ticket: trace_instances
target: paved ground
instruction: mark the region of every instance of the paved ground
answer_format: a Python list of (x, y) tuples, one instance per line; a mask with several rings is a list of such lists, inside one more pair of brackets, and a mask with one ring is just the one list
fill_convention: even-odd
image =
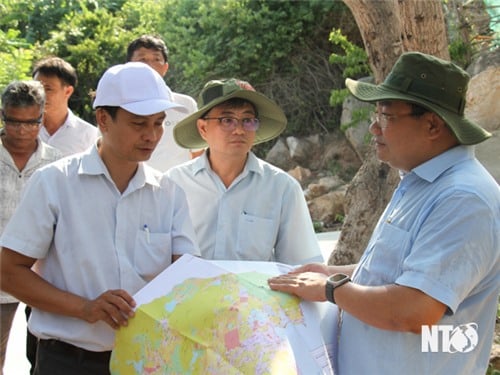
[[(29, 367), (28, 362), (25, 357), (25, 348), (26, 326), (24, 311), (24, 306), (22, 303), (18, 308), (13, 324), (7, 350), (6, 362), (4, 366), (4, 375), (29, 375)], [(340, 232), (326, 232), (324, 233), (319, 233), (318, 237), (325, 261), (327, 260), (337, 241)]]

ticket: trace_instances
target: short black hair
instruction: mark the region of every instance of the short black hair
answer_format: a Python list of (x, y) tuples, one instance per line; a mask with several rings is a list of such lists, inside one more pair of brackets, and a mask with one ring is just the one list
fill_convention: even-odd
[(39, 81), (28, 80), (26, 81), (13, 81), (5, 88), (1, 95), (2, 110), (9, 108), (21, 108), (35, 106), (39, 106), (42, 114), (46, 98), (43, 86)]
[(115, 120), (118, 109), (122, 107), (116, 106), (100, 106), (95, 109), (99, 109), (100, 108), (106, 111), (110, 116), (113, 120)]
[(133, 55), (135, 51), (141, 48), (151, 49), (157, 51), (161, 52), (165, 61), (168, 62), (168, 49), (164, 41), (160, 37), (153, 35), (143, 35), (138, 38), (134, 40), (128, 45), (127, 52), (127, 62), (131, 61)]
[(61, 58), (53, 56), (45, 58), (37, 62), (34, 67), (32, 73), (33, 79), (37, 73), (49, 76), (57, 76), (61, 80), (67, 85), (71, 86), (76, 87), (77, 83), (77, 76), (76, 71), (72, 65), (66, 61)]

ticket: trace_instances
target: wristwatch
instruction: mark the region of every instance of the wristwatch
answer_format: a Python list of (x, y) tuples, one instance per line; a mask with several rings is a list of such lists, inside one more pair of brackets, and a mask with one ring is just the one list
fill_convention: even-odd
[(350, 278), (348, 275), (340, 273), (336, 273), (328, 277), (326, 283), (325, 291), (326, 299), (331, 302), (335, 304), (336, 303), (334, 297), (334, 290), (339, 287), (352, 280)]

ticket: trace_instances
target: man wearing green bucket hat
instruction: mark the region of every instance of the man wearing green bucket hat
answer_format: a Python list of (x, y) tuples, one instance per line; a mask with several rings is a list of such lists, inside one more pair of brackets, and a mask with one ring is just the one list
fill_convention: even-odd
[(282, 109), (270, 99), (258, 92), (247, 82), (232, 78), (209, 81), (200, 92), (198, 103), (198, 111), (185, 118), (174, 127), (174, 137), (177, 143), (185, 148), (196, 149), (208, 148), (206, 152), (198, 158), (171, 169), (166, 174), (183, 188), (186, 194), (191, 216), (202, 255), (205, 259), (277, 261), (289, 264), (302, 264), (313, 261), (324, 261), (322, 256), (302, 190), (297, 181), (283, 171), (256, 157), (251, 151), (253, 145), (274, 139), (285, 129), (287, 121)]
[(500, 284), (500, 190), (498, 184), (477, 160), (471, 146), (487, 139), (491, 134), (464, 117), (465, 96), (469, 77), (463, 70), (451, 63), (426, 54), (412, 52), (401, 55), (383, 84), (378, 85), (346, 79), (346, 86), (357, 99), (377, 104), (371, 128), (378, 158), (400, 170), (401, 181), (375, 229), (364, 253), (357, 265), (344, 266), (306, 265), (289, 274), (270, 279), (269, 284), (272, 289), (295, 294), (307, 300), (332, 301), (341, 309), (338, 353), (336, 362), (337, 374), (485, 374), (493, 337)]

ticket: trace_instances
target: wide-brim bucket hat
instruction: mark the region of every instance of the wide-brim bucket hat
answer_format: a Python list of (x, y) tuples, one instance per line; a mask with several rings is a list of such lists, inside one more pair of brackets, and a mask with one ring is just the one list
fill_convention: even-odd
[(230, 99), (235, 98), (245, 99), (252, 103), (256, 108), (260, 122), (260, 125), (256, 132), (254, 145), (274, 139), (281, 134), (286, 127), (287, 121), (285, 114), (279, 106), (273, 101), (262, 94), (255, 91), (251, 85), (247, 82), (232, 78), (230, 79), (214, 80), (210, 81), (205, 85), (200, 94), (198, 100), (198, 110), (175, 125), (173, 131), (174, 139), (181, 147), (193, 149), (199, 149), (207, 147), (207, 143), (200, 135), (197, 126), (197, 120), (214, 107)]
[(469, 145), (480, 143), (489, 138), (491, 134), (475, 123), (464, 117), (464, 110), (466, 102), (466, 92), (470, 77), (464, 70), (452, 63), (433, 56), (417, 52), (408, 52), (401, 55), (382, 84), (378, 85), (346, 78), (346, 85), (353, 96), (362, 101), (369, 102), (375, 102), (389, 100), (401, 100), (417, 104), (439, 115), (454, 133), (460, 144)]

